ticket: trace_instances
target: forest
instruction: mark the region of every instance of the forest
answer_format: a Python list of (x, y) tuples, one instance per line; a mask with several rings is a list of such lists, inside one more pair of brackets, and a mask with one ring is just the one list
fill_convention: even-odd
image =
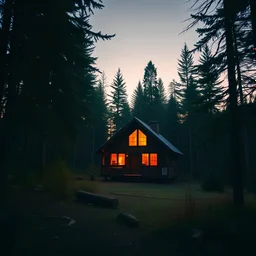
[[(100, 0), (40, 0), (32, 2), (27, 0), (0, 0), (0, 146), (1, 196), (5, 194), (9, 175), (21, 176), (33, 172), (40, 172), (56, 161), (63, 160), (71, 171), (86, 170), (91, 164), (100, 166), (100, 160), (95, 154), (95, 150), (134, 116), (146, 122), (157, 120), (160, 125), (160, 133), (168, 139), (185, 154), (179, 162), (180, 179), (190, 179), (202, 181), (213, 175), (224, 184), (233, 186), (235, 203), (243, 204), (243, 187), (254, 191), (256, 187), (256, 164), (254, 160), (256, 137), (256, 5), (254, 0), (233, 1), (229, 0), (219, 0), (191, 1), (190, 22), (183, 32), (196, 27), (199, 39), (190, 50), (186, 44), (181, 46), (177, 72), (179, 80), (173, 80), (165, 85), (157, 73), (157, 63), (153, 63), (149, 58), (129, 102), (127, 92), (127, 85), (120, 66), (114, 77), (106, 77), (104, 70), (97, 69), (97, 58), (92, 56), (97, 40), (111, 40), (115, 35), (94, 31), (90, 21), (93, 11), (105, 7)], [(199, 61), (195, 65), (194, 56), (196, 52), (200, 53)]]

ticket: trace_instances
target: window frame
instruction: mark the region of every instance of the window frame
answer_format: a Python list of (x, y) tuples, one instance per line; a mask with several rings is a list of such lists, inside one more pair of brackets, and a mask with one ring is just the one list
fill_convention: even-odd
[[(131, 147), (146, 147), (148, 144), (147, 135), (140, 129), (135, 129), (128, 137), (128, 146)], [(135, 144), (137, 145), (130, 145), (130, 136), (134, 134), (135, 133), (136, 135), (136, 139), (135, 142), (136, 140)], [(139, 145), (142, 144), (140, 141), (140, 133), (145, 136), (145, 145)]]
[[(141, 156), (141, 165), (144, 166), (153, 167), (157, 167), (158, 165), (158, 153), (142, 153)], [(152, 165), (151, 162), (151, 155), (156, 155), (156, 164)], [(143, 155), (147, 155), (148, 157), (148, 163), (147, 165), (143, 164)]]
[[(141, 158), (142, 163), (141, 161), (142, 166), (150, 166), (149, 163), (150, 165), (149, 158), (149, 153), (142, 153), (142, 160)], [(147, 156), (147, 164), (143, 164), (143, 156)]]
[[(150, 165), (151, 166), (158, 166), (158, 154), (156, 153), (150, 153), (149, 159)], [(153, 156), (156, 156), (154, 160), (156, 160), (156, 164), (152, 165), (154, 164), (151, 164), (151, 163)]]
[[(125, 166), (126, 164), (126, 154), (124, 153), (110, 153), (110, 165), (113, 166)], [(124, 159), (123, 157), (124, 160), (124, 163), (123, 164), (119, 164), (119, 155), (124, 155)], [(112, 159), (112, 155), (116, 155), (116, 163), (114, 164), (112, 164), (111, 159)]]

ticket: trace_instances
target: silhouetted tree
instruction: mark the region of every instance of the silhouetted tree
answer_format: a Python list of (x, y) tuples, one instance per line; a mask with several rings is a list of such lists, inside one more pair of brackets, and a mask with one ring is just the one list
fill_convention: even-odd
[(166, 117), (165, 126), (166, 127), (165, 130), (166, 136), (174, 145), (178, 146), (179, 126), (179, 105), (176, 98), (175, 93), (175, 86), (176, 82), (174, 80), (171, 84), (170, 82), (170, 96), (167, 105)]
[(141, 83), (140, 80), (137, 86), (133, 92), (132, 96), (131, 97), (131, 101), (132, 115), (137, 117), (143, 120), (145, 119), (145, 99), (144, 97), (143, 88)]
[(217, 69), (215, 64), (213, 64), (213, 57), (207, 44), (203, 49), (202, 53), (199, 59), (199, 65), (197, 66), (197, 70), (198, 76), (197, 81), (198, 87), (200, 91), (200, 98), (199, 100), (201, 105), (201, 109), (203, 112), (212, 114), (218, 111), (218, 105), (222, 99), (223, 95), (222, 94), (222, 89), (219, 85), (223, 82), (219, 80), (220, 76), (220, 74)]
[(100, 9), (104, 7), (99, 1), (92, 0), (86, 1), (45, 1), (39, 0), (35, 5), (27, 0), (21, 0), (13, 1), (1, 1), (0, 11), (1, 19), (0, 33), (1, 37), (0, 63), (1, 67), (0, 90), (0, 101), (5, 103), (1, 105), (1, 125), (2, 131), (0, 139), (3, 143), (0, 154), (0, 169), (2, 173), (0, 188), (4, 190), (7, 173), (12, 169), (17, 169), (14, 165), (25, 166), (24, 170), (39, 169), (41, 165), (55, 160), (59, 157), (65, 158), (68, 149), (72, 146), (79, 131), (89, 120), (89, 107), (92, 102), (93, 88), (95, 81), (95, 59), (92, 55), (95, 41), (99, 39), (109, 39), (113, 36), (93, 32), (89, 20), (94, 8)]
[(145, 121), (147, 122), (152, 121), (149, 119), (156, 119), (158, 114), (158, 112), (156, 106), (156, 102), (159, 97), (159, 93), (157, 75), (157, 70), (155, 66), (152, 62), (153, 61), (149, 61), (149, 62), (145, 68), (144, 72), (143, 85), (144, 89), (145, 107), (146, 112), (147, 116), (145, 117)]
[[(110, 104), (112, 119), (115, 126), (115, 131), (118, 131), (125, 124), (125, 120), (129, 119), (129, 117), (127, 117), (128, 113), (128, 105), (126, 87), (120, 68), (119, 68), (117, 72), (113, 81), (113, 83), (111, 86), (112, 90), (110, 95)], [(130, 114), (130, 109), (129, 112)]]

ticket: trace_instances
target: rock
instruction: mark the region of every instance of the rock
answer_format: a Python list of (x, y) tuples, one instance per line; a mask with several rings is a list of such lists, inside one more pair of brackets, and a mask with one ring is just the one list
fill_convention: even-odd
[(139, 223), (139, 220), (138, 222), (137, 218), (130, 214), (126, 212), (122, 212), (124, 213), (120, 213), (117, 217), (117, 219), (123, 222), (127, 225), (131, 227), (137, 227)]

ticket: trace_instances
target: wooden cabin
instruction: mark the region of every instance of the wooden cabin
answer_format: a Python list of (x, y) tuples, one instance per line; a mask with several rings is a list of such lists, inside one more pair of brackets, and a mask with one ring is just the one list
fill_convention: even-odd
[(138, 177), (144, 180), (153, 180), (172, 179), (177, 177), (177, 158), (183, 154), (165, 138), (159, 133), (159, 126), (158, 122), (151, 122), (148, 124), (135, 117), (131, 121), (118, 131), (96, 151), (96, 152), (101, 154), (102, 164), (101, 172), (105, 179), (110, 178), (133, 177)]

